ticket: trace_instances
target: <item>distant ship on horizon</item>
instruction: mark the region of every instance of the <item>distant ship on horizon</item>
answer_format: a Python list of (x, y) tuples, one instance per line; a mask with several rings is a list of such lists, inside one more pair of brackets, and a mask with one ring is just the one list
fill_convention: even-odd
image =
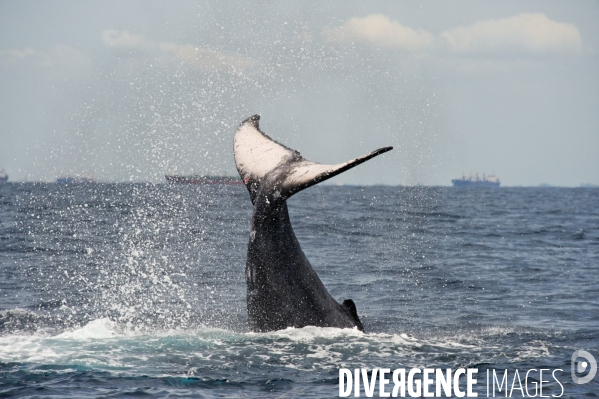
[(56, 179), (56, 183), (61, 184), (89, 184), (96, 183), (96, 181), (93, 172), (89, 172), (87, 176), (77, 176), (73, 177), (69, 175), (65, 177), (60, 177)]
[(238, 177), (228, 176), (214, 176), (208, 175), (204, 176), (200, 175), (191, 175), (187, 176), (183, 175), (165, 175), (166, 182), (170, 184), (193, 184), (210, 185), (214, 184), (235, 185), (242, 185), (243, 183)]
[(0, 184), (6, 183), (8, 180), (8, 176), (3, 168), (1, 169), (0, 170)]
[(482, 180), (480, 179), (478, 173), (477, 173), (474, 179), (471, 174), (467, 179), (464, 173), (461, 179), (453, 179), (452, 183), (454, 187), (500, 187), (500, 180), (497, 176), (493, 175), (486, 176), (483, 172)]
[(56, 183), (61, 184), (85, 184), (96, 183), (95, 179), (87, 177), (72, 177), (68, 176), (70, 177), (61, 177), (56, 179)]

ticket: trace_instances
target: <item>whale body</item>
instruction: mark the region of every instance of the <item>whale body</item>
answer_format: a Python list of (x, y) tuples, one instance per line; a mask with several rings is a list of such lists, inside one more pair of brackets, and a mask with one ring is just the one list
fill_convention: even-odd
[(307, 326), (350, 328), (356, 327), (364, 331), (354, 303), (351, 298), (339, 303), (330, 295), (305, 256), (291, 226), (286, 200), (295, 193), (341, 173), (382, 153), (389, 151), (393, 147), (385, 147), (339, 165), (323, 165), (306, 160), (298, 152), (278, 143), (259, 130), (260, 115), (254, 115), (241, 123), (234, 136), (234, 156), (237, 169), (248, 190), (254, 207), (246, 262), (247, 302), (248, 319), (252, 330), (258, 332), (274, 331), (291, 327), (301, 328)]

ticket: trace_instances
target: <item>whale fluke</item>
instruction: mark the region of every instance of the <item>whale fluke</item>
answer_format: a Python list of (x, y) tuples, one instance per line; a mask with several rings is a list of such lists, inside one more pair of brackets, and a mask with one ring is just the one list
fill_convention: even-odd
[(265, 181), (271, 175), (276, 174), (278, 178), (277, 187), (280, 191), (280, 195), (286, 198), (302, 190), (333, 177), (358, 165), (376, 156), (391, 150), (394, 147), (387, 147), (381, 148), (347, 162), (335, 165), (328, 165), (312, 162), (303, 158), (298, 151), (289, 148), (277, 142), (268, 136), (259, 129), (260, 115), (255, 115), (242, 122), (237, 131), (234, 141), (234, 153), (237, 169), (246, 186), (251, 182), (255, 184)]
[(234, 139), (234, 155), (237, 169), (249, 192), (254, 208), (247, 256), (246, 271), (248, 317), (253, 331), (270, 331), (293, 327), (314, 326), (348, 328), (357, 327), (360, 331), (364, 330), (353, 301), (349, 298), (340, 304), (331, 297), (306, 258), (294, 234), (289, 217), (286, 201), (290, 196), (302, 190), (339, 174), (393, 148), (385, 147), (344, 163), (333, 165), (325, 165), (306, 160), (298, 152), (283, 145), (270, 138), (259, 129), (259, 115), (255, 115), (241, 122)]

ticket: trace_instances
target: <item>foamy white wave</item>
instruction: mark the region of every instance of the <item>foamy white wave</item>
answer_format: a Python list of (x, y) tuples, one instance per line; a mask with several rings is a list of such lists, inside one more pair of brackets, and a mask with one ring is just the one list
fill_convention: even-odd
[(64, 332), (54, 337), (57, 339), (62, 339), (85, 340), (93, 339), (112, 338), (117, 336), (117, 324), (108, 318), (103, 318), (88, 322), (85, 326), (70, 331)]
[(535, 358), (550, 356), (549, 348), (546, 342), (536, 340), (529, 343), (523, 346), (517, 353), (517, 357), (512, 361), (520, 361)]
[(18, 308), (13, 308), (15, 309), (0, 310), (0, 318), (5, 317), (6, 317), (11, 314), (16, 315), (21, 315), (36, 316), (37, 314), (26, 309)]
[[(330, 327), (324, 327), (306, 326), (308, 327), (298, 328), (290, 327), (282, 330), (266, 333), (267, 336), (280, 337), (285, 337), (291, 340), (298, 341), (308, 341), (317, 337), (324, 338), (356, 337), (363, 337), (365, 334), (357, 329), (356, 327), (343, 329)], [(252, 333), (256, 335), (261, 333)]]
[(111, 372), (175, 375), (201, 375), (202, 370), (216, 368), (226, 370), (253, 367), (273, 366), (299, 370), (332, 370), (341, 367), (371, 367), (375, 365), (400, 364), (404, 367), (420, 367), (464, 361), (464, 353), (468, 354), (468, 362), (478, 362), (503, 354), (511, 360), (549, 355), (549, 349), (543, 341), (530, 341), (506, 353), (505, 347), (498, 347), (494, 339), (489, 340), (486, 332), (474, 333), (470, 336), (426, 338), (405, 334), (363, 333), (355, 329), (308, 327), (296, 329), (292, 328), (269, 333), (243, 333), (211, 328), (169, 331), (139, 331), (127, 325), (123, 326), (109, 319), (104, 318), (91, 321), (83, 326), (52, 335), (45, 333), (37, 333), (30, 335), (8, 335), (0, 337), (0, 362), (11, 362), (84, 367)]
[(53, 348), (42, 344), (44, 338), (38, 335), (10, 335), (6, 336), (0, 336), (0, 361), (5, 362), (21, 362), (44, 363), (52, 363), (60, 357)]
[(497, 336), (495, 335), (504, 336), (512, 333), (516, 330), (512, 327), (492, 326), (491, 327), (487, 327), (482, 330), (483, 333), (490, 336)]

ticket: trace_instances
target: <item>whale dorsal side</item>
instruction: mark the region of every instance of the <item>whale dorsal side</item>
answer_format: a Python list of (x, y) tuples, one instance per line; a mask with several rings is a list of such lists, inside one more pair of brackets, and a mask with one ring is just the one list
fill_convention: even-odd
[(302, 157), (300, 153), (281, 144), (270, 138), (259, 129), (259, 115), (254, 115), (241, 123), (235, 135), (234, 144), (234, 155), (237, 169), (251, 193), (250, 184), (261, 185), (268, 180), (269, 175), (277, 174), (277, 185), (281, 195), (287, 198), (304, 189), (335, 176), (393, 148), (394, 147), (384, 147), (349, 161), (335, 165), (321, 164), (309, 161)]

